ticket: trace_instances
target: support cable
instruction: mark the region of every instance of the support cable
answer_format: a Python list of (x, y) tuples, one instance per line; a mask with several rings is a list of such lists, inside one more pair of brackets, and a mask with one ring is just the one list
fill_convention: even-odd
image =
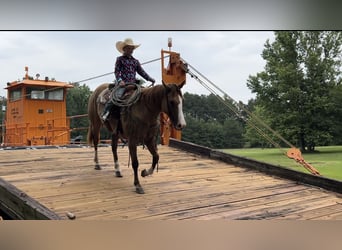
[[(113, 75), (114, 73), (114, 71), (110, 71), (112, 72), (107, 73), (92, 77), (78, 81), (72, 83), (72, 84), (84, 82), (92, 80), (103, 77), (109, 75)], [(141, 63), (141, 65), (143, 65), (158, 61), (162, 59), (163, 58), (158, 58), (154, 59)], [(168, 57), (170, 56), (167, 56), (164, 58)]]
[[(188, 63), (182, 58), (181, 59), (185, 64), (184, 70), (193, 78), (194, 78), (204, 87), (211, 93), (215, 95), (217, 99), (221, 102), (240, 118), (244, 120), (246, 123), (252, 127), (271, 144), (280, 150), (288, 157), (295, 160), (295, 161), (303, 166), (314, 175), (320, 175), (320, 173), (311, 165), (305, 161), (301, 154), (300, 150), (298, 149), (276, 131), (274, 130), (258, 117), (245, 108), (243, 104), (237, 102), (231, 97), (216, 85)], [(290, 150), (286, 151), (282, 148), (280, 144), (276, 142), (265, 132), (258, 126), (256, 125), (254, 121), (258, 122), (265, 129), (269, 131), (288, 146), (290, 147)], [(226, 102), (217, 92), (217, 91), (230, 100), (230, 102)], [(244, 116), (241, 111), (243, 111), (247, 113), (250, 119)], [(197, 74), (203, 78), (204, 80), (200, 79)], [(210, 87), (207, 83), (211, 84)]]
[[(212, 88), (207, 84), (199, 78), (190, 70), (189, 69), (187, 73), (188, 73), (194, 78), (211, 93), (215, 95), (218, 100), (225, 106), (234, 114), (238, 117), (242, 119), (252, 127), (262, 136), (271, 144), (276, 147), (282, 150), (280, 145), (273, 140), (250, 120), (245, 117), (241, 115), (241, 113), (234, 104), (224, 101), (224, 100), (221, 96), (217, 94), (213, 88)], [(233, 101), (235, 100), (231, 100), (229, 101)]]

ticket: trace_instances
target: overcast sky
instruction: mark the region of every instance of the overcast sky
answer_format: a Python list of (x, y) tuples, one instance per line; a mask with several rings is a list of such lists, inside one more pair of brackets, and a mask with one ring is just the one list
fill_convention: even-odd
[[(181, 57), (235, 100), (246, 102), (254, 96), (246, 86), (248, 75), (254, 75), (264, 69), (265, 61), (260, 57), (267, 39), (274, 40), (274, 32), (270, 31), (140, 31), (134, 32), (128, 31), (9, 31), (0, 31), (0, 96), (6, 96), (6, 83), (20, 79), (25, 75), (24, 67), (29, 66), (29, 76), (35, 76), (38, 72), (43, 79), (45, 75), (58, 81), (71, 82), (77, 82), (93, 77), (113, 72), (115, 60), (120, 54), (115, 47), (115, 43), (128, 37), (141, 46), (135, 50), (133, 55), (142, 63), (160, 58), (162, 49), (168, 50), (167, 44), (168, 38), (172, 38), (173, 44), (172, 51), (180, 53)], [(183, 89), (183, 92), (208, 95), (209, 91), (187, 74), (187, 82)], [(161, 60), (150, 63), (144, 64), (144, 69), (155, 79), (157, 83), (161, 83)], [(104, 82), (110, 82), (114, 81), (114, 75), (110, 75), (80, 83), (90, 86), (91, 91)]]

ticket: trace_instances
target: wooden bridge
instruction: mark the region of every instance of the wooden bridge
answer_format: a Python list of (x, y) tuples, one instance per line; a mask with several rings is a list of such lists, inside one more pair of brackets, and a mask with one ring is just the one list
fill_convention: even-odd
[[(99, 147), (99, 159), (103, 167), (101, 171), (94, 170), (93, 157), (93, 148), (85, 146), (55, 147), (40, 149), (0, 150), (0, 209), (15, 219), (45, 219), (108, 220), (147, 220), (160, 219), (164, 220), (175, 219), (179, 220), (192, 219), (200, 220), (221, 219), (240, 220), (247, 219), (342, 220), (342, 186), (341, 182), (294, 171), (223, 153), (188, 143), (171, 140), (170, 146), (159, 146), (160, 159), (159, 170), (149, 177), (139, 179), (145, 190), (145, 195), (137, 195), (133, 186), (133, 170), (128, 165), (128, 148), (123, 146), (118, 149), (123, 178), (114, 178), (112, 154), (109, 146)], [(149, 152), (141, 146), (138, 151), (141, 170), (150, 166), (151, 160)]]

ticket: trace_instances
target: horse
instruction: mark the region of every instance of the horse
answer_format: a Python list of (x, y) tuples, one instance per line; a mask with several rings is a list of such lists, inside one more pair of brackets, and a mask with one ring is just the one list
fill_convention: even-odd
[(87, 139), (89, 144), (94, 144), (94, 157), (95, 167), (96, 171), (101, 169), (98, 159), (98, 146), (100, 134), (100, 128), (104, 126), (111, 132), (111, 147), (114, 161), (115, 177), (122, 177), (117, 154), (118, 139), (123, 138), (127, 139), (128, 143), (129, 154), (131, 158), (134, 175), (134, 184), (136, 193), (140, 194), (144, 194), (144, 190), (139, 181), (138, 172), (139, 164), (137, 154), (137, 146), (141, 144), (145, 145), (152, 156), (152, 166), (147, 170), (145, 169), (141, 171), (141, 176), (145, 177), (153, 174), (155, 167), (159, 161), (159, 156), (157, 146), (157, 137), (159, 129), (159, 121), (160, 113), (163, 112), (169, 116), (171, 122), (175, 129), (180, 130), (186, 126), (182, 108), (183, 100), (181, 89), (184, 83), (180, 85), (172, 84), (167, 84), (163, 83), (146, 88), (141, 88), (140, 97), (128, 107), (121, 108), (121, 119), (116, 119), (118, 118), (111, 114), (107, 121), (103, 123), (100, 117), (104, 107), (103, 103), (99, 101), (99, 97), (102, 92), (108, 88), (109, 83), (104, 83), (100, 85), (94, 90), (89, 99), (88, 106), (88, 110), (89, 126)]

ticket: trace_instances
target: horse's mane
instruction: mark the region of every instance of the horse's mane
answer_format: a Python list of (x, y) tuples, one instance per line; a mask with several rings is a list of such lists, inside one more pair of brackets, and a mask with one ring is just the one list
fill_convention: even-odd
[(162, 85), (155, 85), (157, 86), (142, 89), (141, 96), (140, 98), (142, 102), (150, 104), (155, 106), (159, 104), (165, 94), (165, 87)]

